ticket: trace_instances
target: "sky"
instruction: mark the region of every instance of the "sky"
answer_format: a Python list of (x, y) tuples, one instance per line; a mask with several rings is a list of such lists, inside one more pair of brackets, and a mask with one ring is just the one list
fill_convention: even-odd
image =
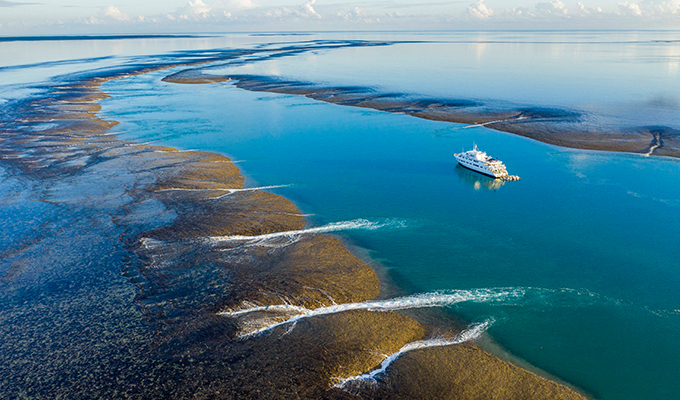
[(426, 0), (0, 0), (0, 36), (59, 34), (165, 33), (203, 32), (366, 30), (548, 30), (597, 29), (680, 29), (680, 0), (582, 0), (577, 2), (566, 0), (452, 0), (448, 1)]

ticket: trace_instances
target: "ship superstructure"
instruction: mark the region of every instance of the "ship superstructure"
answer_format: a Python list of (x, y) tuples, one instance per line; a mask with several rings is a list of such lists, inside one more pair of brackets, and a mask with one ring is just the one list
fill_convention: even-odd
[(487, 175), (494, 178), (505, 180), (519, 180), (519, 177), (509, 175), (503, 162), (490, 156), (485, 152), (478, 150), (476, 144), (473, 149), (474, 150), (465, 151), (454, 155), (458, 162), (463, 166), (474, 171)]

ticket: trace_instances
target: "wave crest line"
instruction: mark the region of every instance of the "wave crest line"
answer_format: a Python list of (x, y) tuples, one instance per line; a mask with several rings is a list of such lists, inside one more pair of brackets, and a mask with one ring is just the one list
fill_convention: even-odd
[(243, 338), (260, 335), (270, 331), (279, 326), (296, 323), (305, 318), (328, 315), (348, 311), (359, 310), (385, 312), (419, 308), (442, 307), (468, 301), (474, 302), (501, 301), (510, 298), (516, 298), (524, 296), (525, 290), (521, 288), (496, 288), (492, 289), (458, 290), (452, 293), (435, 292), (394, 298), (385, 300), (371, 300), (363, 302), (338, 304), (314, 309), (288, 305), (270, 306), (258, 306), (219, 312), (218, 315), (233, 317), (241, 316), (260, 311), (295, 311), (299, 313), (285, 320), (268, 325), (250, 332), (245, 332), (239, 336)]
[(464, 331), (452, 338), (434, 338), (407, 343), (401, 349), (385, 358), (382, 362), (379, 367), (369, 372), (347, 378), (333, 386), (345, 390), (350, 390), (353, 386), (374, 385), (378, 383), (376, 377), (385, 373), (388, 367), (397, 359), (404, 354), (408, 352), (420, 349), (445, 346), (463, 343), (469, 341), (478, 339), (488, 328), (493, 323), (492, 319), (485, 322), (471, 325)]
[(214, 242), (244, 241), (254, 243), (285, 237), (289, 238), (306, 234), (328, 233), (341, 231), (362, 229), (367, 230), (373, 230), (392, 225), (405, 225), (402, 223), (397, 223), (393, 220), (384, 222), (375, 222), (364, 219), (358, 219), (354, 220), (332, 223), (317, 227), (288, 231), (277, 232), (253, 236), (239, 235), (212, 236), (207, 239)]

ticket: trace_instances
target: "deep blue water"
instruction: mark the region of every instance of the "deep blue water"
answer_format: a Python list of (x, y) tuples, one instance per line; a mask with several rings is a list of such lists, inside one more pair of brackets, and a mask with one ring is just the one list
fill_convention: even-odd
[[(384, 265), (397, 285), (407, 292), (500, 287), (526, 288), (526, 296), (505, 303), (460, 303), (448, 311), (470, 321), (495, 320), (488, 333), (507, 351), (601, 399), (680, 399), (677, 373), (680, 369), (680, 266), (678, 248), (680, 205), (680, 160), (635, 155), (565, 149), (484, 128), (421, 120), (412, 117), (316, 102), (302, 97), (242, 91), (229, 84), (181, 85), (160, 82), (168, 71), (109, 82), (102, 87), (114, 97), (104, 101), (102, 115), (122, 123), (114, 129), (124, 138), (176, 147), (217, 151), (237, 160), (250, 185), (290, 185), (272, 190), (294, 201), (314, 225), (364, 218), (389, 224), (380, 230), (341, 232), (343, 236), (365, 248)], [(652, 121), (680, 129), (678, 97), (679, 44), (654, 42), (676, 37), (678, 33), (519, 33), (389, 34), (338, 34), (326, 36), (374, 39), (439, 39), (461, 43), (400, 45), (314, 52), (225, 70), (236, 73), (255, 73), (341, 84), (368, 84), (389, 90), (523, 104), (568, 107), (586, 111), (619, 126)], [(475, 144), (507, 164), (509, 172), (523, 178), (497, 187), (488, 179), (458, 167), (452, 154)], [(129, 50), (136, 56), (153, 50), (239, 46), (271, 39), (236, 36), (220, 40), (187, 39)], [(27, 72), (0, 71), (13, 82), (24, 82)], [(38, 76), (60, 73), (68, 66), (61, 65), (52, 72), (39, 68)]]

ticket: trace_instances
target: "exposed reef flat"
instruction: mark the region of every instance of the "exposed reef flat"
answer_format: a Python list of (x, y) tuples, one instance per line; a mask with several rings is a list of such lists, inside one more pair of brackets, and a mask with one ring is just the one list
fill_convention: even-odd
[(405, 114), (425, 119), (485, 126), (489, 128), (515, 134), (558, 146), (581, 149), (625, 152), (659, 156), (680, 157), (680, 131), (668, 126), (634, 126), (623, 129), (592, 119), (589, 115), (573, 110), (551, 108), (505, 107), (500, 109), (480, 101), (462, 99), (428, 98), (402, 93), (384, 93), (370, 87), (354, 86), (327, 86), (308, 82), (287, 80), (267, 76), (249, 75), (210, 75), (196, 69), (174, 73), (166, 77), (164, 81), (184, 84), (234, 81), (235, 86), (252, 91), (302, 95), (309, 98), (335, 104), (368, 108), (388, 112)]
[[(109, 96), (98, 88), (101, 82), (170, 67), (163, 64), (76, 79), (46, 88), (45, 93), (4, 106), (0, 136), (3, 203), (16, 209), (16, 214), (27, 227), (9, 226), (17, 235), (0, 257), (0, 398), (310, 398), (460, 398), (461, 393), (470, 398), (581, 398), (579, 394), (489, 355), (469, 342), (409, 352), (392, 364), (378, 385), (345, 391), (334, 386), (339, 381), (368, 371), (409, 343), (430, 337), (433, 330), (412, 318), (395, 312), (358, 309), (328, 313), (277, 326), (257, 336), (246, 333), (317, 309), (338, 304), (359, 304), (379, 296), (376, 272), (346, 249), (336, 237), (304, 232), (305, 221), (294, 205), (283, 197), (243, 186), (243, 176), (227, 157), (199, 151), (184, 151), (120, 140), (107, 131), (115, 122), (99, 119), (97, 101)], [(269, 312), (266, 306), (280, 306), (283, 312)], [(456, 330), (442, 335), (455, 337)]]

